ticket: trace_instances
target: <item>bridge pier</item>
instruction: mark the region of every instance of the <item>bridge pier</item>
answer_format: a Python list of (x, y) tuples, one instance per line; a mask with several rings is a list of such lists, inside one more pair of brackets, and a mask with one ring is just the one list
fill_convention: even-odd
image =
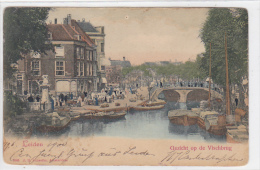
[(174, 90), (180, 94), (180, 97), (179, 102), (184, 103), (186, 103), (187, 99), (187, 94), (193, 90)]

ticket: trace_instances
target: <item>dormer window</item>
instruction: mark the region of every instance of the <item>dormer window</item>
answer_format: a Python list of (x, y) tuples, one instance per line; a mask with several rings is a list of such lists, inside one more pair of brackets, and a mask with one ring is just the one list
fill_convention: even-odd
[(74, 35), (75, 39), (77, 40), (81, 40), (82, 39), (81, 35)]
[(41, 54), (39, 52), (31, 51), (31, 54), (32, 58), (40, 58), (41, 56)]
[(52, 33), (50, 32), (47, 33), (47, 38), (50, 40), (52, 40)]

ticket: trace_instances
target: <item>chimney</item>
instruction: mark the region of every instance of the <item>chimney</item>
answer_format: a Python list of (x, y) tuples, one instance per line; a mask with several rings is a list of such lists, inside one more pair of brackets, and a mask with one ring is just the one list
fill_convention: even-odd
[(66, 25), (68, 24), (68, 22), (67, 18), (64, 18), (63, 20), (63, 24)]
[(71, 25), (71, 14), (68, 14), (67, 17), (67, 24), (70, 25)]
[(54, 19), (54, 24), (57, 24), (57, 18)]
[(125, 57), (123, 57), (123, 61), (125, 61)]
[(82, 18), (82, 22), (85, 22), (85, 18)]

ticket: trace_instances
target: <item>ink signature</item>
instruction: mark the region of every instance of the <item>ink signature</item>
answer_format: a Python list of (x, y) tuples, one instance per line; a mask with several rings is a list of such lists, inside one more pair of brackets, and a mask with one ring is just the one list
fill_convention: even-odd
[(204, 161), (215, 160), (217, 164), (218, 163), (225, 161), (235, 161), (239, 162), (244, 160), (244, 159), (236, 157), (236, 153), (230, 154), (226, 154), (219, 156), (214, 155), (216, 154), (211, 153), (203, 154), (202, 152), (194, 154), (189, 150), (186, 151), (182, 151), (180, 152), (176, 151), (172, 151), (167, 153), (166, 157), (163, 158), (160, 163), (170, 163), (170, 164), (174, 162), (174, 161), (189, 160), (200, 160)]

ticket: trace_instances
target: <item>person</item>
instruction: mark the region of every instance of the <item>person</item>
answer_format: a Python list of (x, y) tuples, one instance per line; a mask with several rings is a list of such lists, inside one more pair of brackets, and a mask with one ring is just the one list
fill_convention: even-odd
[(71, 93), (70, 96), (71, 100), (73, 100), (73, 93)]
[(31, 94), (28, 98), (28, 102), (33, 102), (34, 100)]
[(235, 102), (237, 108), (238, 103), (238, 99), (236, 98), (235, 97)]
[(83, 92), (81, 96), (82, 100), (83, 101), (84, 101), (85, 95)]
[(61, 92), (60, 97), (61, 102), (63, 102), (64, 98), (63, 92), (62, 94)]
[(64, 100), (65, 100), (65, 104), (67, 104), (67, 95), (65, 95)]
[(37, 95), (36, 100), (38, 102), (40, 102), (40, 98), (39, 95)]
[(99, 98), (95, 97), (95, 105), (98, 106), (98, 99)]
[(50, 96), (51, 108), (53, 111), (54, 109), (54, 100), (52, 96)]
[(77, 101), (78, 105), (78, 106), (82, 106), (82, 99), (80, 95), (79, 96)]

